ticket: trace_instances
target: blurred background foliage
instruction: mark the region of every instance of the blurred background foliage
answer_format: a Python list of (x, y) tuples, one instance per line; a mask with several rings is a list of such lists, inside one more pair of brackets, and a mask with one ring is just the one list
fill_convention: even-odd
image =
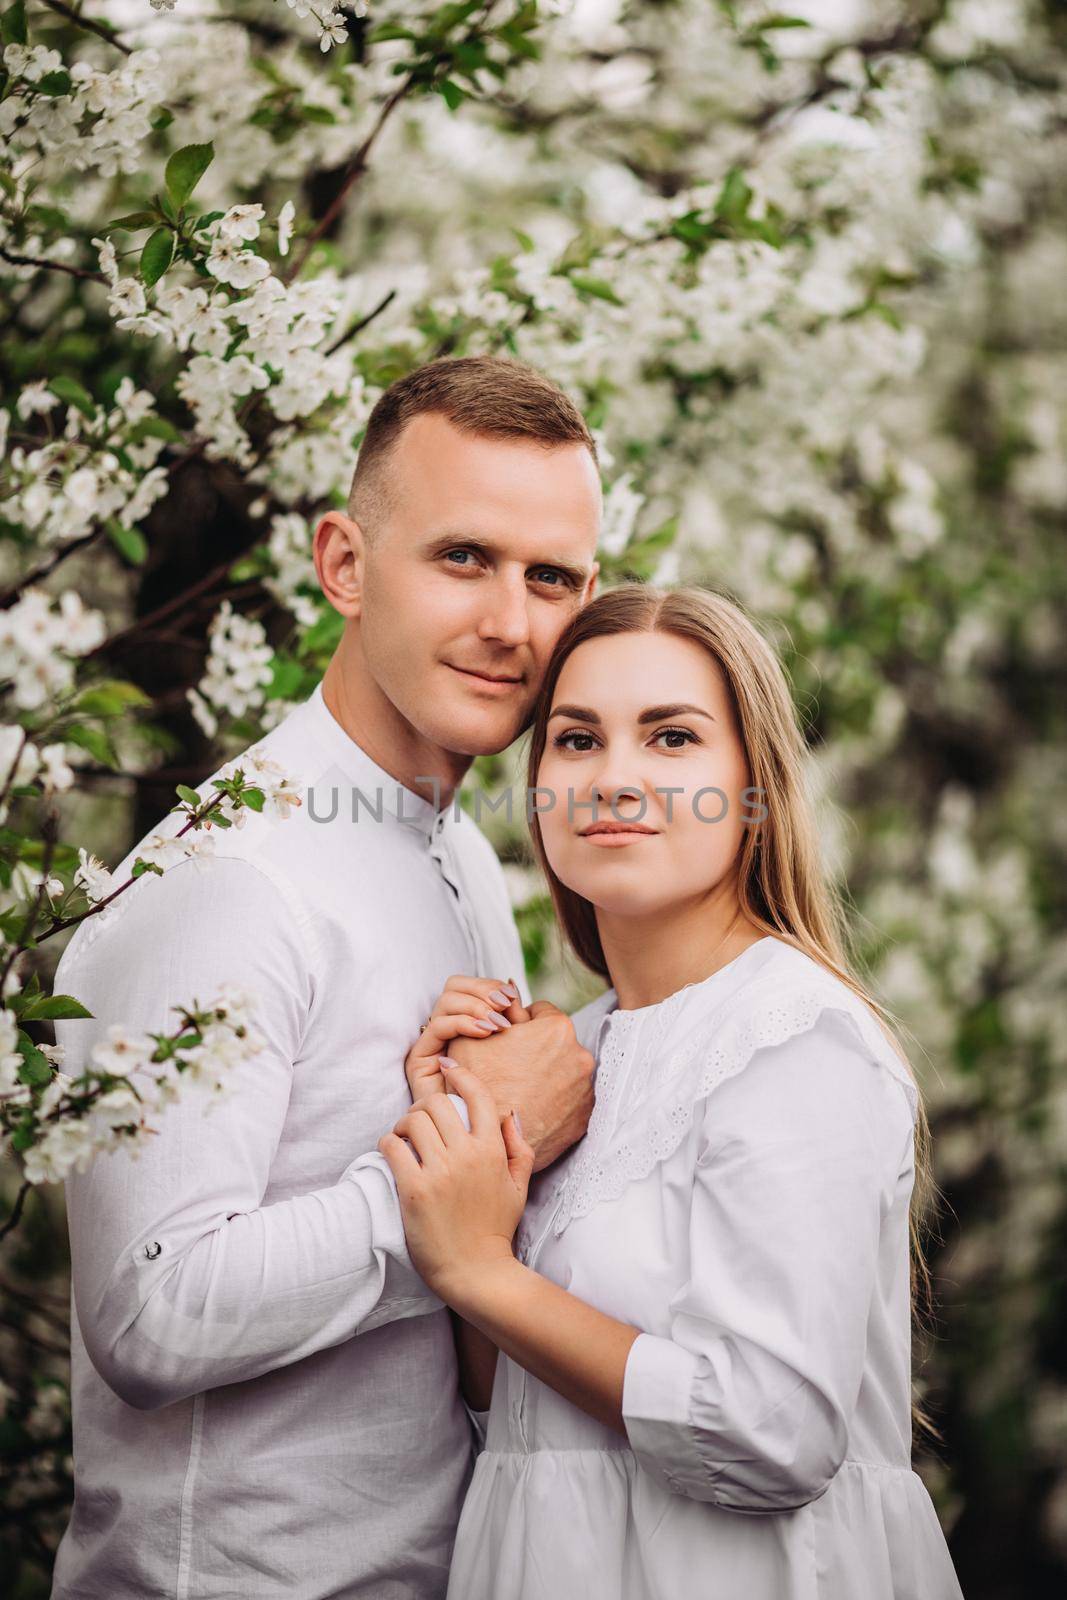
[[(9, 617), (30, 583), (56, 597), (71, 588), (106, 618), (106, 638), (78, 666), (139, 684), (151, 704), (77, 722), (76, 783), (57, 798), (63, 838), (114, 861), (171, 806), (176, 782), (196, 783), (311, 692), (338, 638), (338, 619), (320, 606), (308, 552), (316, 515), (344, 500), (367, 410), (386, 382), (433, 356), (493, 351), (532, 361), (570, 388), (597, 430), (605, 465), (604, 579), (709, 582), (745, 602), (786, 653), (813, 752), (828, 850), (854, 904), (857, 952), (880, 994), (906, 1023), (930, 1109), (942, 1206), (931, 1250), (939, 1312), (916, 1376), (944, 1440), (916, 1456), (940, 1511), (968, 1600), (1052, 1600), (1067, 1582), (1067, 814), (1064, 809), (1067, 246), (1067, 9), (1061, 0), (811, 1), (786, 8), (708, 0), (576, 0), (576, 4), (372, 5), (368, 15), (259, 0), (180, 0), (173, 13), (138, 0), (29, 4), (5, 11), (0, 227), (1, 368), (11, 427), (0, 495), (0, 580)], [(19, 1598), (43, 1595), (71, 1494), (65, 1363), (66, 1247), (60, 1190), (35, 1189), (0, 1261), (0, 1586)], [(292, 340), (252, 336), (264, 278), (228, 284), (195, 231), (166, 211), (168, 157), (210, 145), (196, 200), (208, 219), (236, 205), (265, 208), (245, 243), (268, 260)], [(534, 990), (572, 1008), (597, 990), (560, 948), (520, 820), (487, 823), (505, 865)], [(524, 743), (476, 765), (468, 785), (522, 784)], [(123, 471), (145, 494), (116, 510), (107, 487)], [(15, 674), (14, 721), (44, 714)], [(231, 321), (211, 329), (209, 295), (228, 297)], [(289, 201), (296, 229), (288, 251), (275, 219)], [(28, 958), (47, 985), (55, 944)], [(180, 289), (207, 288), (196, 316)], [(148, 411), (119, 390), (131, 378)]]

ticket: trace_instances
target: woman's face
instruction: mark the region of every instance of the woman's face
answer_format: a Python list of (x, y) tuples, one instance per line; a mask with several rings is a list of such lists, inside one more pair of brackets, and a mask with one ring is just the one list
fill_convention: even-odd
[(537, 785), (554, 793), (554, 805), (543, 793), (536, 796), (545, 851), (551, 867), (563, 883), (606, 913), (630, 917), (657, 912), (702, 897), (733, 875), (743, 835), (743, 818), (754, 814), (742, 795), (750, 780), (722, 670), (703, 646), (666, 633), (634, 633), (593, 638), (578, 646), (566, 660), (554, 692)]

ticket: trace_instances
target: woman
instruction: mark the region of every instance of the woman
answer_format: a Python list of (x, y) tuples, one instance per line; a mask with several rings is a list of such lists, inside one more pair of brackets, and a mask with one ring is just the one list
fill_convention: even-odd
[[(918, 1092), (899, 1049), (846, 961), (804, 793), (804, 748), (782, 667), (747, 618), (728, 601), (703, 590), (660, 591), (635, 586), (603, 595), (575, 616), (550, 663), (533, 724), (528, 783), (556, 796), (532, 830), (563, 930), (581, 959), (612, 986), (573, 1018), (579, 1040), (596, 1054), (596, 1105), (584, 1140), (529, 1185), (532, 1155), (512, 1114), (503, 1120), (476, 1077), (437, 1053), (496, 1012), (520, 1027), (525, 1014), (490, 978), (451, 983), (408, 1061), (416, 1104), (380, 1145), (397, 1179), (413, 1261), (458, 1317), (465, 1395), (481, 1410), (495, 1369), (486, 1437), (458, 1528), (449, 1594), (457, 1600), (680, 1600), (958, 1600), (960, 1589), (927, 1491), (911, 1469), (909, 1222), (924, 1126)], [(469, 1133), (441, 1087), (442, 1077), (469, 1105)]]

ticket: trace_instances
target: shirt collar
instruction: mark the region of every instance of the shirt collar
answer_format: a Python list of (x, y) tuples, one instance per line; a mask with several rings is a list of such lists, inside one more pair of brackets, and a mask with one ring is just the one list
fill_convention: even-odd
[(332, 714), (325, 701), (320, 680), (305, 705), (309, 725), (316, 742), (326, 751), (364, 797), (359, 804), (369, 818), (381, 810), (382, 818), (406, 826), (427, 837), (443, 831), (452, 812), (452, 801), (437, 807), (431, 802), (405, 786), (393, 775), (377, 764), (345, 730)]

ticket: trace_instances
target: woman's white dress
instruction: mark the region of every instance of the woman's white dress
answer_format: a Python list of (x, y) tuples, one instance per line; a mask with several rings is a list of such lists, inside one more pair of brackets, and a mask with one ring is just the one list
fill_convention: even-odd
[(574, 1016), (578, 1037), (597, 1057), (595, 1108), (584, 1140), (535, 1181), (515, 1246), (520, 1259), (601, 1311), (642, 1329), (626, 1365), (623, 1406), (627, 1438), (598, 1423), (504, 1356), (498, 1362), (487, 1432), (458, 1527), (448, 1595), (456, 1600), (962, 1600), (933, 1504), (911, 1465), (908, 1203), (913, 1184), (914, 1086), (870, 1011), (817, 963), (768, 936), (716, 973), (654, 1005), (621, 1012), (611, 989)]

